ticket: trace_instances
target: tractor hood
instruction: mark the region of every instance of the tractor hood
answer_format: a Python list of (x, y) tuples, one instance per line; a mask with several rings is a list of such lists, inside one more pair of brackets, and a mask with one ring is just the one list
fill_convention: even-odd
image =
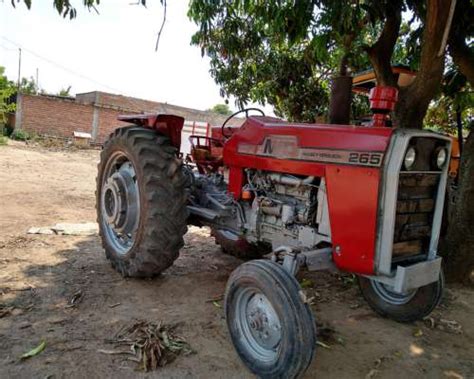
[[(349, 125), (308, 124), (292, 123), (269, 117), (255, 116), (249, 118), (238, 131), (236, 131), (225, 145), (224, 150), (224, 163), (228, 165), (246, 167), (254, 167), (260, 169), (268, 169), (267, 165), (271, 161), (273, 170), (278, 169), (287, 171), (285, 163), (300, 161), (302, 167), (311, 162), (313, 171), (324, 168), (314, 163), (328, 164), (329, 163), (360, 166), (380, 167), (394, 129), (385, 127), (365, 127)], [(307, 174), (308, 170), (303, 168), (301, 174)]]

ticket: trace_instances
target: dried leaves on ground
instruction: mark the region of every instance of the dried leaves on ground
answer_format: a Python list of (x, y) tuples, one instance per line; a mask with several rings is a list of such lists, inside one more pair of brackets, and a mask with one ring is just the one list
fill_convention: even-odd
[(463, 332), (461, 324), (454, 320), (449, 320), (434, 316), (429, 316), (424, 318), (425, 325), (429, 328), (441, 330), (449, 333), (458, 334), (462, 334)]
[(83, 294), (82, 290), (79, 290), (75, 292), (69, 300), (67, 306), (66, 304), (66, 308), (70, 308), (75, 307), (83, 300)]
[(180, 355), (188, 355), (194, 353), (187, 341), (176, 334), (176, 329), (177, 325), (167, 325), (160, 322), (157, 323), (140, 320), (131, 325), (124, 327), (116, 334), (114, 338), (107, 341), (118, 346), (128, 346), (130, 351), (116, 350), (99, 351), (108, 354), (130, 354), (134, 356), (127, 359), (138, 363), (139, 368), (145, 371), (155, 370), (159, 367), (162, 367), (176, 359)]

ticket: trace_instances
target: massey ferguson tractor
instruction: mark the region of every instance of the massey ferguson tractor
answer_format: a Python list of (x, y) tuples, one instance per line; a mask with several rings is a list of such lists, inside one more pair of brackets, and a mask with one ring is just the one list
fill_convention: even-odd
[(243, 363), (256, 375), (263, 378), (292, 378), (302, 376), (312, 360), (316, 344), (315, 322), (305, 295), (295, 277), (298, 270), (336, 270), (356, 274), (363, 297), (376, 312), (399, 322), (408, 322), (426, 317), (439, 303), (444, 284), (440, 258), (437, 253), (451, 146), (449, 138), (427, 131), (392, 128), (387, 120), (396, 100), (396, 90), (388, 87), (375, 87), (371, 94), (371, 107), (375, 114), (371, 126), (308, 124), (287, 122), (271, 117), (248, 115), (241, 128), (229, 128), (226, 123), (210, 137), (191, 136), (191, 154), (186, 158), (180, 153), (181, 131), (185, 119), (171, 115), (133, 115), (120, 118), (133, 124), (115, 130), (103, 147), (97, 182), (97, 207), (100, 233), (107, 258), (118, 272), (127, 277), (152, 277), (170, 267), (179, 255), (188, 224), (209, 227), (212, 235), (225, 252), (247, 260), (230, 275), (225, 292), (225, 314), (231, 339)]

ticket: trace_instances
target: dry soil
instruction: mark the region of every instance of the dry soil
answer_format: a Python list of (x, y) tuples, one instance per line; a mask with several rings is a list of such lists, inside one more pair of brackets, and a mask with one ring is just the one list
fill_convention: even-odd
[[(126, 378), (132, 377), (191, 378), (248, 378), (252, 376), (241, 363), (231, 344), (223, 317), (222, 302), (210, 300), (222, 297), (228, 274), (242, 262), (221, 253), (206, 229), (190, 228), (186, 238), (186, 244), (174, 266), (154, 280), (124, 279), (114, 271), (106, 260), (97, 236), (87, 237), (48, 235), (27, 235), (27, 230), (34, 226), (49, 226), (59, 222), (86, 222), (95, 220), (94, 191), (98, 151), (59, 151), (10, 142), (9, 146), (0, 146), (0, 378), (96, 378), (103, 377)], [(449, 285), (442, 304), (433, 314), (433, 320), (411, 324), (400, 324), (381, 318), (369, 309), (362, 299), (352, 277), (326, 273), (302, 273), (299, 277), (313, 301), (313, 308), (319, 327), (320, 341), (315, 358), (305, 378), (418, 378), (474, 378), (474, 289)], [(124, 325), (132, 324), (137, 319), (170, 323), (180, 322), (179, 332), (197, 353), (181, 357), (158, 371), (147, 373), (136, 371), (134, 362), (127, 361), (126, 356), (104, 354), (97, 351), (114, 349), (107, 340)], [(46, 349), (32, 359), (20, 360), (21, 355), (41, 342), (46, 341)], [(83, 294), (74, 307), (68, 307), (68, 303), (77, 292)]]

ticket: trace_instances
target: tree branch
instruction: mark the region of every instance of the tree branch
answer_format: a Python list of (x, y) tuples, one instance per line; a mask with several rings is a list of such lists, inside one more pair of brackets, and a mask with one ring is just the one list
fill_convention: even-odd
[(161, 36), (162, 32), (166, 22), (167, 12), (167, 0), (162, 0), (162, 4), (164, 8), (164, 11), (162, 23), (160, 29), (158, 33), (155, 47), (155, 51), (159, 50), (158, 49)]
[(464, 39), (460, 38), (450, 38), (449, 43), (448, 50), (454, 62), (458, 67), (462, 74), (466, 77), (470, 84), (474, 86), (474, 51), (467, 46)]
[(426, 17), (424, 17), (424, 26), (421, 46), (422, 46), (419, 69), (413, 83), (406, 87), (400, 88), (399, 99), (395, 109), (396, 119), (399, 126), (413, 128), (422, 128), (423, 124), (423, 120), (430, 102), (436, 93), (440, 85), (443, 75), (445, 64), (445, 53), (438, 55), (442, 42), (442, 38), (447, 26), (449, 19), (449, 12), (446, 11), (446, 0), (428, 0), (426, 6)]
[(470, 84), (474, 86), (474, 49), (467, 45), (466, 41), (472, 36), (474, 29), (470, 23), (474, 15), (474, 11), (468, 0), (458, 0), (454, 16), (453, 25), (448, 40), (448, 51), (454, 62), (458, 67), (462, 74), (466, 77)]
[(368, 55), (376, 75), (378, 84), (397, 87), (397, 84), (391, 68), (391, 59), (396, 42), (398, 38), (400, 28), (401, 20), (402, 3), (399, 1), (394, 1), (391, 8), (390, 6), (386, 12), (386, 20), (382, 31), (376, 43), (372, 46), (368, 48)]

